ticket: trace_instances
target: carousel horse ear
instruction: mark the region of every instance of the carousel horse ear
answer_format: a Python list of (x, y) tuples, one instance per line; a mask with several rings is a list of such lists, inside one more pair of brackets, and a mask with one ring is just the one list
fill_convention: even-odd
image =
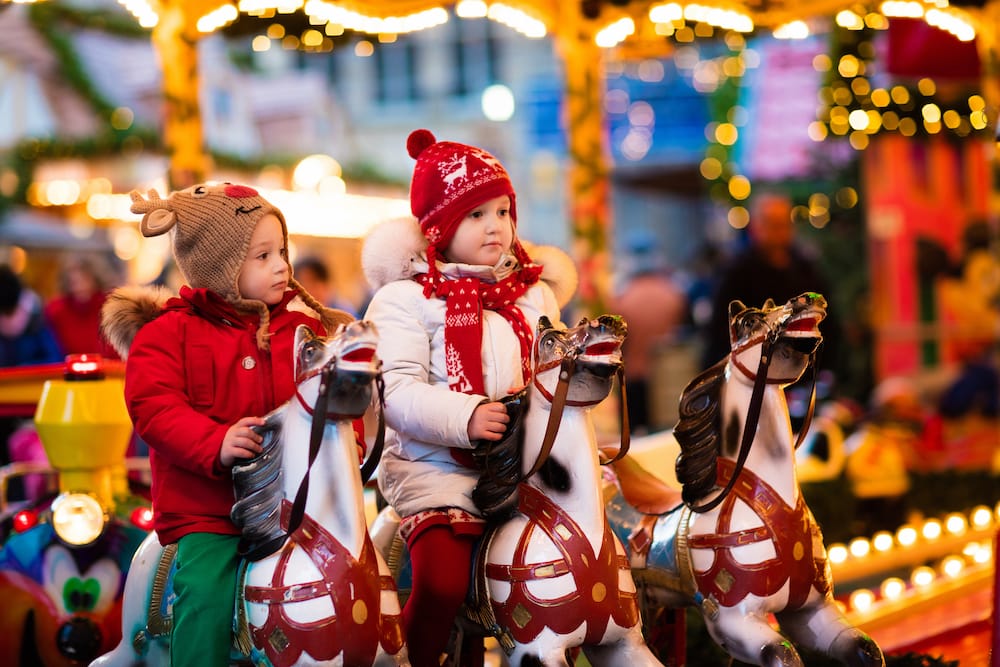
[(307, 325), (303, 324), (299, 324), (295, 331), (293, 348), (295, 351), (295, 366), (294, 371), (296, 375), (300, 372), (302, 364), (301, 354), (300, 354), (302, 347), (305, 343), (315, 339), (317, 337)]
[(301, 343), (314, 339), (317, 337), (311, 328), (305, 324), (300, 324), (296, 327), (294, 341), (295, 345), (297, 346)]
[(540, 332), (549, 329), (554, 328), (550, 320), (546, 315), (541, 315), (537, 323), (537, 330)]
[(734, 319), (738, 315), (744, 311), (747, 310), (747, 306), (743, 302), (739, 300), (732, 300), (729, 305), (729, 316), (730, 320)]
[(769, 311), (767, 310), (772, 310), (776, 308), (776, 304), (773, 298), (768, 297), (766, 300), (761, 310)]

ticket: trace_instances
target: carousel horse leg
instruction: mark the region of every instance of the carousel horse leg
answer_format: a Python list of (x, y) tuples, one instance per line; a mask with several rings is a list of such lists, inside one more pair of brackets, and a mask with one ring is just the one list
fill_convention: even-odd
[(621, 665), (628, 665), (632, 667), (650, 667), (662, 665), (646, 645), (639, 630), (637, 628), (618, 642), (609, 644), (584, 646), (583, 651), (589, 663), (595, 667), (615, 667)]
[(765, 667), (804, 667), (804, 663), (790, 642), (783, 636), (772, 628), (763, 614), (746, 614), (742, 607), (721, 608), (718, 617), (710, 620), (706, 618), (707, 627), (713, 639), (734, 659), (750, 664)]
[(836, 608), (828, 604), (791, 612), (783, 612), (776, 615), (779, 625), (794, 642), (830, 656), (851, 667), (885, 667), (884, 657), (878, 645), (864, 632), (850, 624)]
[(509, 664), (513, 667), (572, 667), (567, 658), (565, 649), (553, 649), (546, 654), (540, 656), (530, 651), (525, 647), (518, 646), (509, 658)]

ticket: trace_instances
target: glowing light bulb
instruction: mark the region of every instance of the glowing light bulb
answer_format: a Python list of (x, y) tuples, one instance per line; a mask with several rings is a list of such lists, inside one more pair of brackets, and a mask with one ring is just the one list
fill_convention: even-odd
[(923, 537), (929, 540), (935, 540), (941, 536), (943, 531), (942, 528), (942, 523), (937, 519), (928, 519), (924, 524), (921, 531)]
[(871, 609), (875, 601), (875, 596), (870, 590), (864, 589), (857, 589), (850, 594), (849, 601), (850, 607), (861, 612), (865, 612)]
[(990, 508), (984, 505), (980, 505), (972, 508), (972, 512), (969, 514), (969, 518), (975, 528), (981, 530), (984, 528), (988, 528), (993, 521), (993, 514), (990, 510)]
[(868, 555), (871, 549), (871, 544), (866, 538), (860, 537), (852, 540), (849, 544), (849, 550), (852, 556), (856, 558), (862, 558)]
[(925, 588), (929, 586), (934, 582), (936, 575), (932, 568), (926, 566), (922, 566), (913, 570), (911, 574), (911, 581), (917, 588)]
[(955, 578), (959, 576), (965, 568), (965, 560), (959, 556), (952, 555), (943, 559), (941, 566), (941, 572), (946, 576), (950, 578)]
[(916, 541), (918, 535), (916, 529), (909, 525), (905, 525), (899, 529), (896, 535), (896, 539), (902, 546), (907, 547), (912, 546)]
[(897, 577), (890, 577), (883, 581), (880, 588), (881, 593), (884, 598), (888, 600), (895, 600), (902, 596), (906, 589), (906, 583), (901, 579)]
[(948, 515), (945, 519), (945, 528), (948, 533), (952, 535), (962, 535), (967, 531), (968, 527), (967, 521), (965, 515), (954, 513)]
[(875, 550), (879, 552), (884, 552), (888, 551), (892, 548), (894, 541), (892, 534), (886, 531), (879, 531), (872, 536), (872, 544)]

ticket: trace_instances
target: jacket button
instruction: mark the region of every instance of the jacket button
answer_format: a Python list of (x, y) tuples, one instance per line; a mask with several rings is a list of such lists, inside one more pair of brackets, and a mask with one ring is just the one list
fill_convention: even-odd
[(247, 370), (252, 370), (256, 365), (255, 359), (251, 356), (247, 356), (242, 359), (242, 367)]

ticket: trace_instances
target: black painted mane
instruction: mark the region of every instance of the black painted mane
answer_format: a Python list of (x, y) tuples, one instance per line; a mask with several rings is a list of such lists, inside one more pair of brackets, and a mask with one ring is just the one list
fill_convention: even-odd
[(720, 451), (721, 409), (720, 395), (728, 356), (697, 376), (686, 386), (681, 395), (679, 409), (680, 418), (674, 429), (674, 434), (681, 448), (675, 467), (677, 478), (682, 485), (682, 497), (685, 503), (691, 504), (708, 493), (716, 484), (716, 461)]

